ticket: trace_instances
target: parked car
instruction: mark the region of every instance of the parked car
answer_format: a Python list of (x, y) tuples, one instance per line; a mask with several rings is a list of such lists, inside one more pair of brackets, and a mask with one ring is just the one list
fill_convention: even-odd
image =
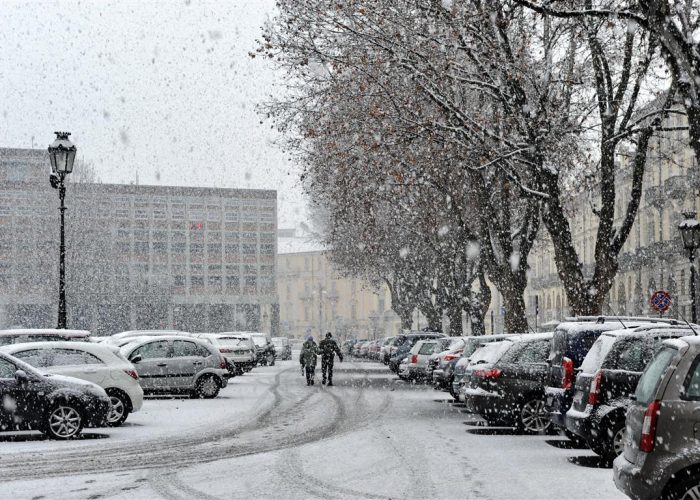
[(385, 365), (389, 363), (390, 355), (390, 350), (394, 343), (397, 337), (387, 337), (384, 341), (380, 348), (379, 358), (381, 362)]
[(225, 359), (212, 344), (187, 336), (159, 336), (124, 345), (120, 352), (136, 367), (144, 393), (148, 394), (159, 393), (190, 393), (193, 397), (212, 398), (217, 396), (221, 388), (226, 387), (228, 372)]
[(636, 500), (670, 499), (692, 499), (700, 497), (700, 449), (697, 445), (700, 407), (700, 337), (695, 336), (664, 341), (640, 378), (626, 416), (626, 435), (623, 452), (614, 462), (614, 482), (623, 493)]
[(428, 332), (411, 332), (398, 335), (395, 344), (396, 350), (390, 359), (389, 363), (389, 367), (391, 371), (398, 374), (398, 370), (400, 362), (409, 355), (408, 354), (417, 341), (446, 337), (443, 333)]
[(603, 317), (583, 317), (560, 323), (554, 332), (549, 360), (549, 370), (546, 391), (546, 405), (554, 425), (563, 430), (572, 440), (578, 437), (566, 430), (566, 412), (570, 409), (574, 394), (574, 383), (575, 377), (586, 355), (594, 343), (603, 332), (624, 329), (636, 328), (645, 324), (661, 323), (666, 324), (677, 324), (676, 320), (669, 320), (657, 318)]
[[(468, 408), (478, 414), (490, 424), (497, 425), (515, 426), (521, 431), (532, 433), (547, 431), (551, 424), (550, 418), (544, 406), (544, 386), (547, 372), (552, 333), (538, 333), (509, 337), (497, 343), (492, 344), (502, 355), (487, 367), (475, 364), (466, 381), (463, 391)], [(498, 343), (508, 346), (499, 348)]]
[(273, 344), (274, 344), (277, 355), (281, 360), (292, 360), (292, 351), (291, 344), (288, 338), (284, 337), (275, 337), (271, 339)]
[(91, 336), (91, 332), (84, 330), (52, 329), (10, 329), (8, 330), (0, 330), (0, 345), (4, 345), (31, 342), (58, 341), (89, 341)]
[[(445, 376), (445, 370), (448, 364), (450, 364), (449, 370), (450, 372), (449, 376), (451, 380), (452, 369), (453, 365), (460, 358), (464, 348), (467, 337), (462, 336), (460, 337), (448, 337), (440, 339), (435, 349), (428, 362), (428, 381), (433, 383), (434, 388), (442, 390)], [(438, 373), (437, 380), (439, 380), (439, 386), (436, 386), (435, 377), (436, 370)]]
[(107, 422), (109, 426), (119, 426), (125, 421), (130, 413), (140, 410), (143, 400), (143, 392), (138, 380), (138, 375), (133, 365), (124, 358), (116, 347), (86, 342), (37, 342), (2, 346), (0, 350), (21, 360), (45, 374), (64, 375), (88, 381), (102, 387), (110, 398), (111, 409)]
[(256, 360), (257, 364), (265, 366), (274, 366), (276, 357), (276, 351), (270, 336), (264, 333), (256, 332), (227, 332), (227, 334), (234, 334), (238, 336), (251, 338), (256, 348)]
[(215, 346), (224, 357), (226, 361), (227, 369), (230, 376), (240, 375), (251, 370), (255, 366), (257, 356), (256, 347), (252, 338), (223, 333), (221, 334), (202, 334), (197, 336), (199, 339), (208, 341)]
[(670, 325), (641, 326), (631, 330), (621, 330), (603, 333), (594, 344), (581, 365), (581, 371), (575, 379), (573, 405), (566, 415), (566, 426), (569, 431), (586, 441), (594, 452), (607, 459), (613, 459), (622, 452), (625, 427), (625, 415), (630, 404), (629, 395), (633, 393), (644, 369), (653, 356), (656, 349), (664, 339), (681, 337), (693, 333), (690, 328)]
[(427, 380), (429, 376), (428, 369), (429, 367), (428, 362), (436, 347), (438, 347), (438, 341), (434, 339), (432, 340), (421, 340), (415, 343), (407, 357), (406, 372), (401, 378), (405, 380), (414, 381), (423, 381)]
[(379, 360), (380, 351), (384, 340), (379, 338), (378, 340), (374, 340), (370, 343), (368, 351), (368, 357), (373, 360)]
[(469, 365), (472, 360), (472, 356), (477, 356), (473, 360), (475, 364), (484, 364), (488, 362), (483, 358), (479, 358), (477, 354), (485, 345), (503, 340), (512, 334), (500, 334), (496, 335), (491, 335), (468, 337), (465, 342), (465, 346), (460, 357), (454, 364), (451, 384), (448, 390), (455, 399), (460, 399), (460, 393), (464, 383), (464, 379)]
[(110, 399), (102, 388), (89, 382), (73, 378), (56, 375), (44, 375), (26, 363), (6, 353), (0, 353), (0, 399), (4, 402), (0, 407), (0, 430), (6, 431), (36, 429), (54, 439), (71, 439), (79, 436), (84, 427), (100, 427), (106, 424), (111, 408)]

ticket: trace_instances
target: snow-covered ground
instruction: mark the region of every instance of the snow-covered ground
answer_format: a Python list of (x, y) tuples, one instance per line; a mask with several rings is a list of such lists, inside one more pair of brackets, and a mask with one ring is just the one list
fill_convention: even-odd
[(25, 499), (126, 498), (130, 499), (297, 498), (464, 498), (603, 499), (624, 498), (614, 487), (610, 468), (601, 468), (591, 451), (568, 448), (569, 441), (555, 436), (523, 436), (506, 429), (492, 429), (480, 426), (479, 421), (448, 401), (450, 397), (424, 386), (411, 386), (396, 380), (383, 365), (359, 362), (336, 364), (336, 387), (306, 386), (296, 362), (283, 362), (236, 378), (215, 400), (151, 399), (119, 429), (91, 429), (86, 432), (87, 439), (66, 443), (49, 441), (34, 433), (0, 434), (0, 498)]

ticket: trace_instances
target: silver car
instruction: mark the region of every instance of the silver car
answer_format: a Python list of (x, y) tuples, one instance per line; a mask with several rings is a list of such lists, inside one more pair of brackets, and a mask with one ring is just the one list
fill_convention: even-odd
[(196, 337), (214, 345), (225, 358), (227, 362), (227, 368), (231, 374), (240, 375), (251, 370), (256, 365), (256, 346), (251, 338), (227, 334), (201, 334)]
[(228, 379), (228, 372), (225, 359), (213, 344), (185, 336), (161, 336), (143, 339), (127, 344), (120, 349), (121, 353), (134, 365), (138, 373), (141, 385), (145, 393), (190, 393), (193, 397), (206, 398), (215, 398), (221, 388), (226, 387)]
[(614, 480), (617, 487), (633, 499), (700, 499), (700, 448), (697, 443), (700, 432), (700, 337), (694, 336), (664, 341), (638, 382), (631, 406), (627, 411), (623, 453), (614, 462)]

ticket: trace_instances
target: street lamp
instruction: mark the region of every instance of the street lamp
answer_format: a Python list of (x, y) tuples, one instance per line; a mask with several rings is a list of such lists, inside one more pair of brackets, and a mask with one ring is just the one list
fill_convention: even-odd
[(690, 268), (691, 272), (690, 277), (691, 308), (692, 322), (697, 323), (696, 283), (695, 254), (696, 249), (700, 247), (700, 224), (696, 219), (696, 212), (683, 212), (684, 220), (679, 224), (678, 228), (682, 238), (684, 247), (690, 261)]
[(48, 147), (48, 151), (51, 165), (50, 183), (53, 188), (59, 190), (60, 208), (60, 239), (59, 262), (59, 294), (58, 317), (58, 329), (66, 329), (66, 308), (65, 285), (65, 212), (66, 208), (64, 203), (65, 197), (65, 189), (64, 180), (66, 176), (72, 172), (77, 149), (68, 138), (70, 132), (55, 132), (56, 136), (56, 140)]

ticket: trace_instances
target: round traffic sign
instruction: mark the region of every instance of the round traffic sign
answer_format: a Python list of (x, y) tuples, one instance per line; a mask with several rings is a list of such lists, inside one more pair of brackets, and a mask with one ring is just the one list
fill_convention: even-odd
[(670, 294), (664, 291), (657, 291), (650, 297), (650, 304), (653, 309), (660, 313), (664, 313), (671, 307), (672, 301)]

